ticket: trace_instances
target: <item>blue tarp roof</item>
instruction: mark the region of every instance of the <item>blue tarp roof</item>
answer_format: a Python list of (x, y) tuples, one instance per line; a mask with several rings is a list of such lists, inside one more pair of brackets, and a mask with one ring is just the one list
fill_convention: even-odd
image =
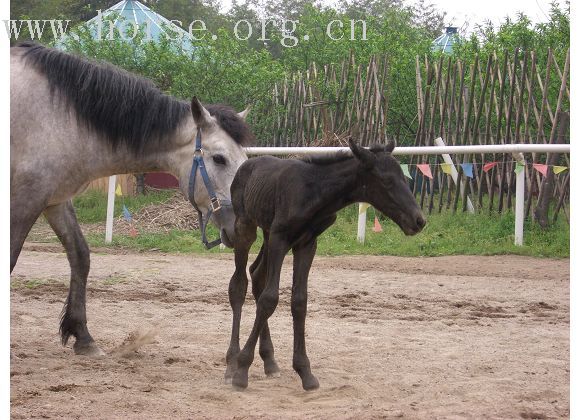
[(445, 53), (451, 54), (453, 51), (452, 45), (456, 42), (457, 38), (457, 27), (447, 27), (445, 33), (437, 38), (432, 42), (431, 51), (442, 51)]
[[(130, 38), (133, 33), (133, 22), (140, 26), (145, 25), (148, 35), (154, 41), (159, 41), (164, 37), (174, 40), (181, 36), (181, 41), (174, 41), (178, 44), (186, 51), (193, 51), (189, 38), (188, 32), (184, 30), (138, 1), (130, 0), (123, 0), (85, 23), (97, 37), (96, 25), (100, 19), (116, 16), (123, 17), (115, 19), (114, 23), (117, 28), (126, 38)], [(104, 24), (103, 27), (102, 39), (107, 39), (109, 25)]]

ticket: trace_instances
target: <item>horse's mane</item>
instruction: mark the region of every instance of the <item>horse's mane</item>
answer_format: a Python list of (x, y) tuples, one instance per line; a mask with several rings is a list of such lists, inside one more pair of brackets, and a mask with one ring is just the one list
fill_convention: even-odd
[[(300, 160), (306, 163), (308, 163), (322, 166), (337, 163), (351, 159), (353, 156), (350, 152), (342, 151), (337, 151), (329, 154), (316, 156), (310, 156), (302, 157)], [(385, 146), (380, 144), (372, 144), (369, 148), (371, 151), (377, 153), (385, 150)]]
[[(25, 42), (16, 46), (25, 49), (23, 59), (47, 78), (52, 95), (58, 94), (67, 106), (74, 109), (79, 120), (97, 132), (115, 148), (122, 144), (138, 154), (149, 141), (159, 141), (163, 135), (173, 132), (190, 112), (189, 104), (161, 92), (150, 80), (137, 76), (110, 64), (91, 61), (31, 42)], [(222, 128), (239, 144), (247, 144), (253, 142), (253, 136), (248, 126), (231, 108), (221, 105), (209, 105), (205, 107), (215, 117)]]
[(348, 160), (353, 158), (353, 156), (350, 152), (339, 151), (323, 155), (318, 155), (301, 157), (300, 160), (306, 163), (323, 166), (332, 164)]

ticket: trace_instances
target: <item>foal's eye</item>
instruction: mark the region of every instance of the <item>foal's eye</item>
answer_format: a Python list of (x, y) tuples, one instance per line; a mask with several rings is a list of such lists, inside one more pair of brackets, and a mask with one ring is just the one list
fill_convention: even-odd
[(213, 156), (213, 162), (219, 165), (226, 165), (226, 160), (224, 156), (222, 155), (217, 155)]

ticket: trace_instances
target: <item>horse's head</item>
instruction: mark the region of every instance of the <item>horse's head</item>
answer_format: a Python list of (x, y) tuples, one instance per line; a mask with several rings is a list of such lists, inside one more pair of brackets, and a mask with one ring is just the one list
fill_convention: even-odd
[(394, 221), (403, 231), (407, 235), (413, 235), (418, 233), (422, 230), (426, 223), (422, 213), (409, 187), (398, 161), (391, 154), (396, 144), (392, 141), (386, 146), (373, 146), (369, 149), (362, 148), (349, 139), (349, 145), (356, 159), (360, 160), (360, 174), (363, 190), (363, 198), (374, 207)]
[(253, 135), (245, 120), (248, 110), (237, 113), (230, 108), (222, 105), (209, 105), (205, 107), (194, 97), (191, 103), (191, 110), (196, 129), (201, 131), (201, 152), (195, 151), (196, 145), (196, 132), (191, 133), (191, 151), (188, 145), (190, 162), (181, 177), (182, 190), (186, 196), (191, 198), (188, 188), (189, 181), (191, 174), (193, 156), (197, 154), (201, 156), (212, 188), (206, 186), (202, 172), (198, 165), (196, 172), (193, 198), (196, 205), (205, 217), (212, 206), (210, 190), (214, 190), (222, 205), (220, 209), (212, 212), (211, 220), (220, 230), (220, 236), (223, 244), (229, 247), (233, 246), (235, 216), (231, 206), (230, 187), (238, 168), (247, 158), (242, 146), (253, 143)]

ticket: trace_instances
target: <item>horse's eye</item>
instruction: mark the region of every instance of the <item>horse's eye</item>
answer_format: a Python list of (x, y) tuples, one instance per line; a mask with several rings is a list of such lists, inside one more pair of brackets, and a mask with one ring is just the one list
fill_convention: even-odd
[(222, 155), (214, 155), (213, 158), (214, 163), (215, 163), (219, 165), (226, 165), (226, 160), (224, 156)]

